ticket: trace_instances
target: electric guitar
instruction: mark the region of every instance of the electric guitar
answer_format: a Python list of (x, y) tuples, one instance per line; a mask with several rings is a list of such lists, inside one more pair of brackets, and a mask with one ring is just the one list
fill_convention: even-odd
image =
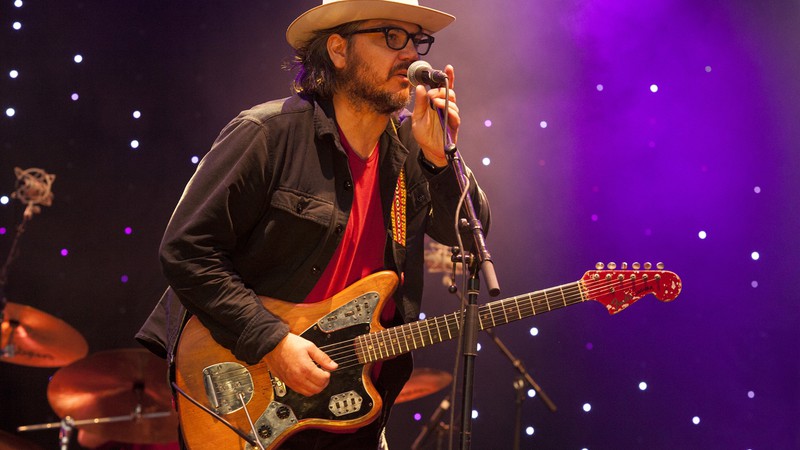
[[(180, 390), (206, 408), (201, 408), (182, 395), (177, 396), (179, 418), (185, 442), (190, 449), (256, 449), (256, 438), (266, 450), (273, 450), (290, 436), (304, 429), (315, 428), (335, 432), (350, 432), (373, 421), (381, 412), (382, 400), (369, 377), (373, 363), (457, 337), (460, 331), (462, 311), (386, 329), (379, 324), (380, 311), (397, 286), (397, 277), (392, 271), (382, 271), (364, 278), (329, 299), (317, 303), (299, 304), (263, 297), (263, 305), (289, 325), (291, 331), (313, 342), (339, 365), (331, 374), (329, 385), (320, 393), (308, 398), (295, 392), (270, 373), (270, 369), (263, 361), (251, 366), (238, 360), (229, 351), (215, 342), (206, 328), (194, 317), (188, 321), (179, 339), (176, 360), (176, 383)], [(660, 301), (672, 301), (681, 292), (681, 278), (660, 266), (652, 271), (648, 263), (642, 270), (614, 270), (615, 266), (586, 272), (580, 281), (480, 305), (478, 312), (480, 330), (486, 329), (589, 300), (597, 300), (612, 314), (616, 314), (647, 294), (654, 294)]]

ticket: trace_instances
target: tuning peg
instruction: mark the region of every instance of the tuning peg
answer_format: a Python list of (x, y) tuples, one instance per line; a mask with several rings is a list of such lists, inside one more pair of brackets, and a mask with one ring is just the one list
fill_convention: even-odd
[(621, 269), (624, 270), (625, 270), (629, 267), (628, 266), (627, 262), (623, 262), (621, 265)]
[(662, 262), (658, 262), (656, 265), (656, 266), (659, 270), (663, 270), (665, 267), (664, 263)]
[(607, 266), (610, 270), (612, 270), (616, 269), (616, 263), (614, 262), (609, 262)]
[(652, 264), (650, 262), (646, 262), (644, 265), (644, 267), (646, 270), (650, 270), (652, 268)]
[(640, 263), (636, 262), (635, 261), (632, 265), (632, 268), (635, 270), (639, 270), (641, 266)]
[(597, 262), (595, 266), (596, 269), (598, 270), (602, 270), (604, 268), (604, 264), (601, 262)]

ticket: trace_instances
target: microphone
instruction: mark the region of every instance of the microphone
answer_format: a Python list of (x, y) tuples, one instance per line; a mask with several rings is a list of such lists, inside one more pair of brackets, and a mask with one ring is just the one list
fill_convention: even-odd
[(449, 397), (445, 397), (434, 412), (426, 425), (423, 427), (421, 432), (413, 443), (411, 447), (412, 450), (417, 450), (427, 439), (432, 430), (436, 428), (442, 414), (449, 409), (450, 405)]
[(418, 60), (411, 64), (408, 69), (408, 78), (412, 85), (416, 86), (422, 84), (432, 87), (441, 87), (447, 82), (448, 78), (445, 72), (433, 69), (430, 64), (422, 60)]

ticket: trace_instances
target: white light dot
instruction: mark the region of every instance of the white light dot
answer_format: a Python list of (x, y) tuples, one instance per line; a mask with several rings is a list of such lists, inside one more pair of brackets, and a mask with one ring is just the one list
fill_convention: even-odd
[(643, 381), (641, 382), (640, 382), (638, 386), (641, 391), (645, 391), (647, 388), (647, 383)]
[(427, 315), (423, 312), (420, 312), (419, 316), (419, 320), (425, 320), (426, 316)]
[(74, 101), (77, 101), (79, 99), (79, 95), (77, 93), (73, 93), (70, 98)]
[[(191, 159), (191, 161), (193, 164), (197, 164), (199, 161), (200, 160), (198, 156), (192, 156)], [(422, 313), (421, 315), (423, 315)]]
[(13, 68), (9, 73), (10, 78), (14, 79), (18, 77), (19, 73), (17, 70), (13, 70)]
[(658, 92), (659, 89), (657, 85), (656, 84), (652, 84), (651, 86), (650, 84), (650, 90), (653, 94), (654, 93)]
[(5, 112), (8, 117), (12, 117), (14, 116), (16, 111), (15, 110), (14, 108), (7, 108)]
[(480, 343), (477, 343), (477, 351), (481, 351), (482, 347)]
[(597, 91), (602, 92), (604, 88), (603, 84), (597, 84), (596, 87)]
[(710, 65), (706, 65), (708, 66), (705, 66), (705, 70), (708, 74), (709, 73), (712, 71), (712, 67)]
[(747, 394), (748, 398), (752, 399), (756, 396), (755, 395), (754, 391), (748, 391), (749, 392)]
[(132, 140), (130, 143), (131, 148), (136, 149), (139, 147), (139, 141), (137, 140)]
[(582, 408), (585, 412), (590, 412), (591, 410), (591, 405), (589, 403), (585, 403)]
[(755, 251), (751, 253), (751, 257), (754, 261), (759, 260), (760, 256), (759, 252)]
[(489, 157), (484, 157), (482, 160), (482, 164), (485, 166), (489, 166), (491, 163), (491, 161)]
[(761, 193), (761, 189), (760, 186), (755, 186), (754, 188), (754, 192), (757, 194)]
[(9, 201), (9, 197), (4, 195), (2, 196), (0, 196), (0, 204), (7, 205)]
[(535, 397), (536, 395), (536, 391), (533, 389), (529, 389), (527, 393), (528, 397), (531, 398)]
[(84, 60), (83, 59), (82, 55), (78, 54), (76, 54), (73, 59), (75, 63), (80, 63)]
[(539, 331), (537, 327), (532, 327), (530, 330), (530, 334), (533, 336), (537, 336), (539, 333)]
[(14, 6), (18, 8), (22, 7), (23, 5), (23, 1), (21, 0), (17, 0), (14, 2)]
[(132, 114), (133, 118), (138, 119), (141, 117), (141, 112), (137, 110), (135, 110)]
[(699, 416), (694, 416), (692, 419), (692, 423), (696, 425), (698, 425), (700, 423), (700, 419)]
[(485, 127), (487, 127), (487, 128), (492, 126), (492, 121), (490, 119), (486, 119), (484, 122)]
[(757, 288), (759, 284), (758, 281), (755, 280), (751, 282), (751, 286), (754, 288)]
[(698, 237), (701, 239), (705, 239), (707, 237), (707, 233), (705, 231), (701, 231), (698, 233)]
[(17, 21), (12, 24), (12, 28), (15, 30), (20, 30), (22, 27), (22, 23)]
[(471, 415), (472, 419), (477, 419), (479, 414), (477, 410), (472, 410), (472, 414)]
[(542, 120), (544, 121), (540, 121), (540, 127), (543, 129), (547, 128), (548, 125), (546, 121)]
[(530, 426), (528, 426), (525, 431), (528, 436), (532, 436), (534, 433), (534, 428)]

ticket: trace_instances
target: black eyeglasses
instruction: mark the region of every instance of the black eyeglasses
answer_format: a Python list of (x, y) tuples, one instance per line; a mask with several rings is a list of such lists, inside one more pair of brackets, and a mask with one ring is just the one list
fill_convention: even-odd
[(434, 41), (434, 37), (428, 34), (420, 32), (413, 34), (402, 28), (396, 27), (379, 27), (352, 31), (349, 35), (368, 33), (383, 33), (385, 37), (386, 43), (389, 48), (395, 50), (404, 50), (410, 39), (416, 51), (420, 56), (426, 55)]

